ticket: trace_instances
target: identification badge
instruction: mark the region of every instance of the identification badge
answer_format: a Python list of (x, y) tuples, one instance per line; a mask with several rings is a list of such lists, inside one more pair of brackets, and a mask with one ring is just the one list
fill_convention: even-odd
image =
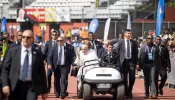
[(148, 60), (153, 60), (152, 53), (148, 53)]

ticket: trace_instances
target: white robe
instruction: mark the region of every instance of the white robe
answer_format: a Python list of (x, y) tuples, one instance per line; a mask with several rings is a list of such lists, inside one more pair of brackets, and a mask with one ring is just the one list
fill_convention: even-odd
[[(95, 51), (96, 50), (91, 49), (90, 50), (89, 49), (86, 55), (84, 55), (81, 50), (80, 52), (80, 56), (79, 60), (78, 57), (76, 59), (74, 63), (78, 65), (79, 66), (80, 66), (77, 76), (78, 84), (78, 86), (79, 90), (81, 86), (82, 88), (81, 84), (82, 86), (81, 81), (82, 69), (84, 66), (84, 62), (87, 61), (91, 60), (98, 59), (97, 55)], [(89, 70), (94, 67), (99, 67), (99, 65), (93, 65), (89, 66), (83, 69), (83, 75), (85, 75), (85, 73)], [(92, 62), (87, 62), (86, 65), (98, 63), (97, 61), (90, 61)]]

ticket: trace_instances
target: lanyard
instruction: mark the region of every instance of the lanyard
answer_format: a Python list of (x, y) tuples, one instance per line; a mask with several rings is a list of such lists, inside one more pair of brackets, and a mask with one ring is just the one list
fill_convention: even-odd
[(152, 53), (153, 49), (153, 47), (151, 47), (151, 51), (148, 45), (147, 48), (148, 53)]

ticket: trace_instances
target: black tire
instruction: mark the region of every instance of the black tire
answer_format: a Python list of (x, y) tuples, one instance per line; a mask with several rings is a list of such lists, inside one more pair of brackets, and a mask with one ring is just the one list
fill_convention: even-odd
[(82, 99), (83, 98), (83, 94), (82, 87), (79, 91), (78, 86), (78, 80), (77, 82), (77, 95), (78, 99)]
[(84, 85), (83, 83), (83, 100), (90, 100), (91, 99), (92, 91), (90, 85), (85, 83)]
[(117, 87), (116, 100), (124, 100), (125, 98), (125, 86), (122, 84)]

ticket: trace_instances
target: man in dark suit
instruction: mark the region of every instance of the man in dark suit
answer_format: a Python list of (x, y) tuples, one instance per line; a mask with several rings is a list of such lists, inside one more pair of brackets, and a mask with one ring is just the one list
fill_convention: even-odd
[[(47, 57), (48, 57), (50, 52), (52, 48), (52, 46), (53, 48), (55, 44), (56, 46), (57, 42), (58, 35), (57, 31), (52, 31), (52, 39), (46, 42), (43, 53), (45, 55), (45, 59), (47, 63)], [(52, 70), (48, 69), (48, 73), (47, 71), (48, 75), (47, 79), (48, 77), (48, 92), (50, 92), (51, 84), (51, 82)]]
[(98, 58), (101, 58), (103, 53), (105, 53), (107, 50), (107, 46), (109, 41), (108, 40), (104, 40), (103, 43), (103, 47), (99, 49), (97, 54)]
[(58, 43), (58, 45), (55, 45), (52, 49), (50, 53), (47, 61), (48, 65), (48, 69), (52, 69), (54, 73), (55, 87), (56, 97), (59, 98), (60, 94), (62, 99), (64, 99), (66, 96), (66, 83), (68, 75), (68, 68), (72, 62), (72, 58), (73, 59), (71, 54), (70, 49), (65, 46), (64, 45), (64, 41), (62, 37), (58, 37), (57, 41)]
[(98, 55), (99, 48), (100, 50), (102, 47), (102, 43), (98, 42), (100, 41), (95, 40), (95, 38), (94, 33), (90, 32), (88, 34), (89, 40), (91, 43), (91, 49), (94, 49)]
[(169, 52), (168, 48), (163, 44), (161, 44), (161, 37), (157, 36), (156, 38), (156, 42), (155, 40), (157, 47), (158, 45), (160, 57), (160, 65), (158, 69), (158, 76), (159, 74), (161, 78), (161, 82), (158, 88), (160, 95), (163, 95), (163, 88), (165, 83), (167, 79), (167, 71), (168, 69), (168, 74), (171, 70), (171, 66)]
[[(133, 98), (132, 91), (133, 86), (135, 81), (135, 70), (137, 62), (138, 56), (138, 47), (136, 42), (131, 39), (131, 30), (126, 29), (124, 33), (124, 39), (123, 39), (119, 41), (118, 46), (116, 50), (116, 53), (119, 54), (120, 59), (120, 63), (122, 67), (123, 74), (125, 82), (125, 92), (126, 98), (131, 98), (131, 99)], [(129, 87), (128, 84), (127, 78), (129, 72)]]
[(22, 31), (18, 31), (16, 35), (16, 43), (15, 41), (12, 45), (11, 43), (11, 47), (13, 47), (21, 45), (22, 35)]
[(25, 30), (22, 35), (22, 44), (23, 45), (12, 48), (9, 49), (7, 55), (3, 64), (2, 71), (2, 77), (3, 93), (9, 96), (9, 100), (37, 100), (38, 95), (42, 94), (42, 98), (45, 100), (47, 97), (47, 86), (45, 70), (44, 65), (44, 58), (41, 52), (40, 52), (31, 46), (34, 40), (33, 33), (31, 30)]
[(150, 86), (151, 97), (152, 99), (156, 99), (157, 97), (157, 71), (160, 64), (160, 59), (159, 50), (155, 44), (153, 42), (153, 37), (152, 35), (148, 35), (147, 38), (147, 43), (142, 45), (141, 46), (139, 52), (138, 59), (139, 57), (139, 66), (142, 70), (143, 69), (144, 78), (145, 94), (145, 99), (149, 98), (149, 88)]
[[(18, 31), (16, 35), (17, 35), (16, 38), (16, 42), (11, 43), (9, 46), (9, 48), (16, 47), (17, 46), (21, 46), (22, 36), (22, 31)], [(36, 49), (40, 51), (41, 51), (41, 47), (34, 43), (31, 45)]]
[[(73, 67), (73, 62), (75, 61), (76, 57), (75, 51), (73, 46), (72, 45), (67, 43), (66, 35), (62, 35), (62, 37), (64, 41), (64, 46), (65, 46), (69, 49), (71, 56), (72, 59), (73, 57), (72, 63), (70, 63), (69, 67), (66, 68), (68, 68), (67, 72), (69, 75), (70, 71), (72, 65)], [(67, 97), (69, 94), (67, 91), (68, 85), (68, 77), (67, 75), (66, 82), (66, 88), (65, 89), (66, 93), (65, 93)]]
[(101, 57), (100, 64), (100, 66), (105, 67), (109, 67), (107, 66), (111, 67), (111, 63), (113, 68), (114, 66), (119, 72), (120, 70), (120, 68), (119, 64), (120, 64), (118, 55), (116, 53), (113, 48), (113, 43), (112, 42), (108, 42), (107, 46), (107, 50), (104, 52), (103, 53)]

